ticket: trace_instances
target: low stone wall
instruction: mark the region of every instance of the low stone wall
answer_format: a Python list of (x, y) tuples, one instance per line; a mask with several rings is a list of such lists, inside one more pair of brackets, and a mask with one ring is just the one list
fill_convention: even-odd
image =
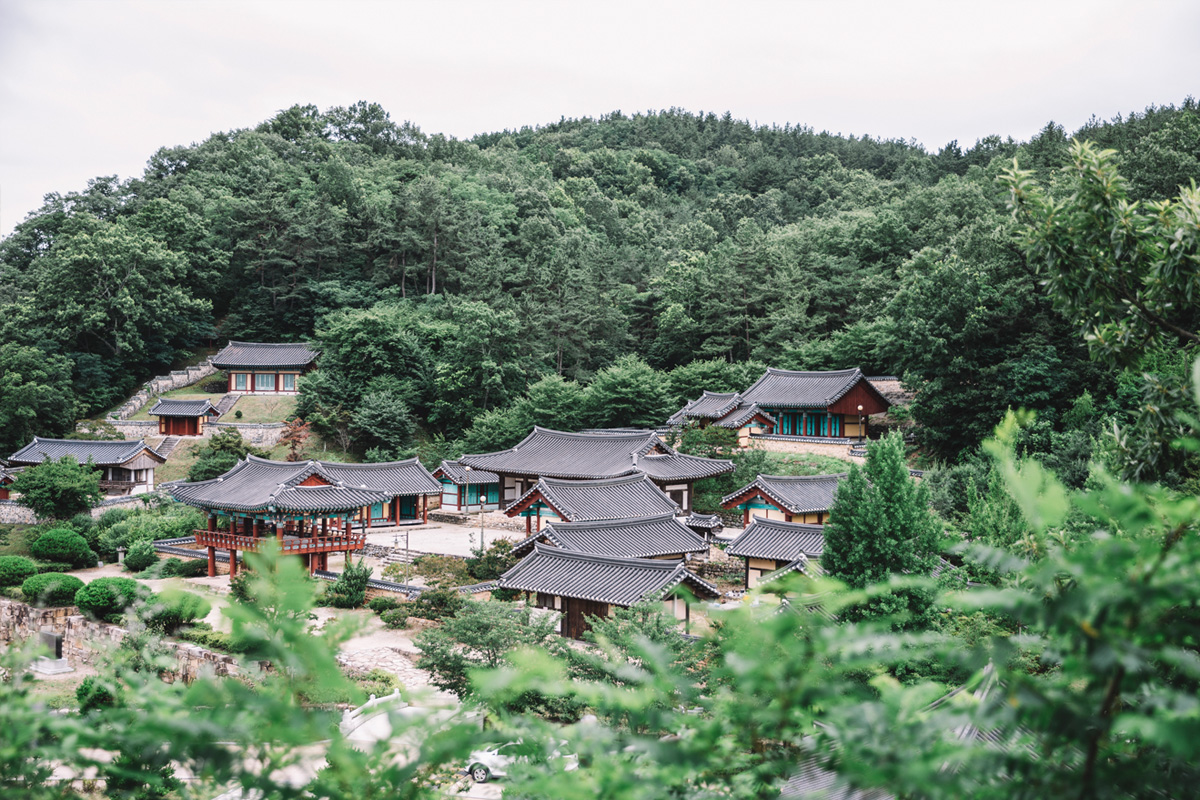
[(750, 447), (770, 452), (811, 454), (828, 456), (847, 461), (853, 460), (848, 453), (849, 447), (846, 443), (828, 444), (806, 441), (793, 441), (752, 437)]
[[(6, 644), (37, 636), (45, 628), (63, 636), (63, 657), (74, 666), (95, 664), (106, 651), (118, 645), (129, 632), (120, 626), (92, 621), (81, 615), (76, 607), (38, 609), (12, 600), (0, 599), (0, 643)], [(172, 650), (178, 669), (164, 676), (167, 680), (178, 679), (190, 681), (205, 674), (214, 674), (219, 676), (238, 675), (240, 666), (232, 656), (211, 651), (189, 643), (167, 641), (163, 643)]]
[(144, 384), (142, 388), (117, 409), (109, 415), (110, 420), (125, 420), (137, 413), (153, 398), (162, 393), (194, 384), (216, 373), (216, 368), (207, 360), (204, 364), (190, 366), (183, 370), (175, 370), (164, 376), (158, 376)]
[(205, 425), (204, 436), (210, 436), (217, 432), (233, 429), (238, 431), (244, 440), (257, 447), (269, 448), (275, 446), (283, 434), (285, 427), (284, 423), (240, 423), (212, 422)]
[[(15, 500), (0, 500), (0, 524), (34, 524), (38, 521), (32, 510)], [(149, 500), (157, 493), (149, 493), (137, 495), (111, 498), (104, 500), (90, 511), (92, 518), (98, 518), (109, 509), (116, 507), (126, 507), (141, 508), (145, 506), (143, 500)]]
[(148, 436), (159, 435), (159, 426), (157, 420), (107, 420), (123, 438), (131, 440), (143, 439)]

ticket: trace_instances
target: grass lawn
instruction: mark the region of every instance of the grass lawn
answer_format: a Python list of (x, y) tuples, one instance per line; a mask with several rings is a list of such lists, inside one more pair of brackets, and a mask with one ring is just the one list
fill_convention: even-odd
[[(345, 463), (358, 463), (362, 459), (356, 454), (338, 449), (336, 445), (331, 442), (327, 442), (316, 434), (312, 434), (303, 450), (306, 458), (317, 460)], [(285, 444), (278, 444), (269, 451), (270, 458), (277, 460), (286, 460), (288, 449)]]
[[(220, 421), (231, 423), (268, 423), (283, 422), (296, 411), (297, 400), (296, 396), (242, 396), (237, 402), (230, 413), (224, 416)], [(240, 418), (236, 417), (239, 411), (243, 414)]]
[(794, 475), (799, 476), (843, 473), (848, 471), (851, 462), (835, 457), (815, 454), (766, 452), (768, 469), (763, 474), (780, 475)]
[(191, 450), (204, 440), (184, 440), (171, 454), (165, 463), (155, 468), (155, 484), (159, 485), (168, 481), (185, 479), (188, 472), (198, 458)]

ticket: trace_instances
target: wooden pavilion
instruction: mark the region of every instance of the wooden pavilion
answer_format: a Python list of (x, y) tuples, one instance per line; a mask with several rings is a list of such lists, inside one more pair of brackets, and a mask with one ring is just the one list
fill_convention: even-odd
[(727, 554), (745, 559), (745, 588), (751, 589), (769, 579), (796, 569), (811, 575), (818, 569), (824, 546), (824, 526), (787, 522), (755, 517), (751, 523), (726, 549)]
[(208, 512), (208, 529), (194, 531), (197, 544), (208, 549), (209, 575), (215, 575), (217, 548), (229, 550), (231, 576), (237, 573), (237, 551), (258, 551), (268, 538), (275, 540), (283, 553), (302, 555), (309, 570), (327, 569), (329, 552), (351, 552), (363, 549), (367, 530), (378, 512), (386, 522), (396, 523), (401, 500), (409, 499), (408, 509), (415, 509), (414, 498), (420, 497), (426, 502), (416, 519), (427, 519), (427, 498), (441, 487), (416, 460), (375, 464), (345, 464), (329, 462), (279, 462), (250, 456), (222, 476), (204, 482), (167, 484), (167, 488), (175, 499)]
[(499, 477), (494, 473), (483, 470), (468, 469), (458, 461), (444, 460), (432, 474), (442, 485), (441, 506), (444, 510), (467, 511), (491, 511), (500, 509)]
[(567, 480), (551, 478), (542, 478), (506, 509), (505, 513), (510, 517), (522, 516), (525, 520), (527, 534), (541, 530), (542, 518), (572, 522), (607, 520), (662, 514), (679, 514), (681, 510), (677, 503), (642, 472), (625, 476), (592, 480)]

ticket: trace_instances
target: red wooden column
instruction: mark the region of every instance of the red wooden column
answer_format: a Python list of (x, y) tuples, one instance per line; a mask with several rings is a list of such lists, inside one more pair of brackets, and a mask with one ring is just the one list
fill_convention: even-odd
[(281, 391), (281, 373), (277, 372), (275, 374), (275, 392), (277, 393)]
[(422, 495), (422, 519), (423, 523), (427, 524), (428, 520), (428, 495)]
[(527, 536), (532, 534), (531, 516), (527, 515), (525, 517), (525, 522), (526, 532)]
[(748, 500), (743, 513), (743, 525), (744, 527), (749, 524), (750, 520), (750, 513), (749, 502)]
[(237, 551), (231, 548), (229, 551), (230, 569), (230, 579), (236, 577), (237, 571)]
[(208, 530), (211, 532), (215, 532), (217, 529), (217, 519), (215, 515), (210, 514), (208, 518)]
[(232, 392), (234, 389), (234, 376), (233, 371), (230, 371), (227, 376), (227, 392)]
[(211, 578), (216, 576), (216, 548), (213, 546), (207, 546), (207, 575)]

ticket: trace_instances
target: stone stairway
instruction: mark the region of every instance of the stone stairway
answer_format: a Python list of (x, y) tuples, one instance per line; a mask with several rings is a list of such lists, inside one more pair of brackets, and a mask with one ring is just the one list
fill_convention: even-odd
[(233, 408), (240, 396), (235, 394), (226, 394), (221, 399), (216, 406), (216, 409), (221, 418)]
[(157, 452), (165, 458), (170, 456), (170, 455), (180, 442), (181, 438), (177, 436), (167, 436), (160, 444), (157, 449)]

